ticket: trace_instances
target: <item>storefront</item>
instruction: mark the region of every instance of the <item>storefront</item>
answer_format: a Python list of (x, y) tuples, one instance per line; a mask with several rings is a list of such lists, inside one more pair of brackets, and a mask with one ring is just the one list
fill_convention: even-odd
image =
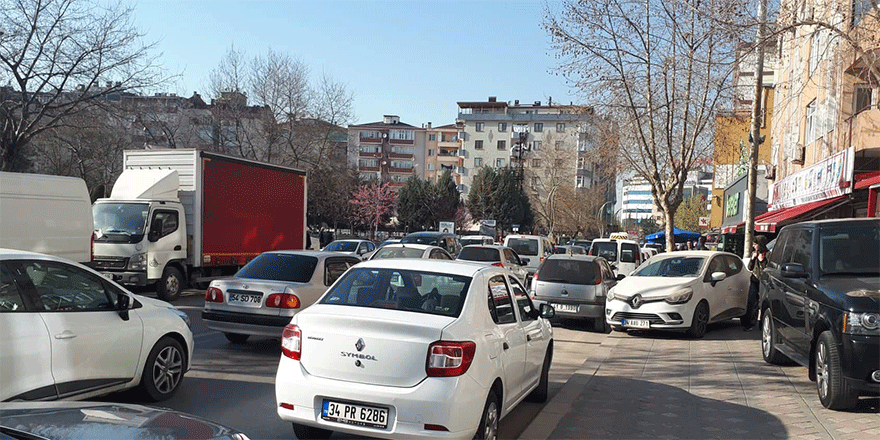
[[(744, 245), (744, 228), (746, 216), (746, 201), (749, 196), (748, 183), (748, 174), (743, 174), (737, 178), (725, 189), (722, 204), (723, 213), (721, 231), (721, 241), (723, 250), (739, 255), (743, 255)], [(767, 211), (768, 186), (763, 168), (759, 168), (757, 178), (755, 209), (756, 216)]]

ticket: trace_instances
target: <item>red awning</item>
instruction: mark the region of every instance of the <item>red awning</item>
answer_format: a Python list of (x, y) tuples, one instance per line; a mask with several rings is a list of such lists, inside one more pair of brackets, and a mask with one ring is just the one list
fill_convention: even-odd
[(839, 197), (813, 202), (768, 212), (756, 219), (756, 230), (762, 232), (776, 232), (777, 224), (794, 218), (829, 205), (847, 198), (849, 196), (839, 196)]
[(875, 175), (861, 180), (857, 180), (855, 184), (855, 189), (860, 189), (867, 188), (876, 184), (880, 184), (880, 172)]

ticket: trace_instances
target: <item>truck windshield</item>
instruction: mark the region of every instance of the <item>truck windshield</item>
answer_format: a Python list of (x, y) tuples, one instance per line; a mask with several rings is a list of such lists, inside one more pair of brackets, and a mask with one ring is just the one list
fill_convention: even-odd
[[(133, 242), (128, 238), (138, 238), (138, 242), (142, 239), (149, 211), (149, 205), (144, 203), (98, 203), (93, 206), (94, 228), (101, 236), (95, 240)], [(126, 238), (121, 240), (116, 238), (121, 236)]]

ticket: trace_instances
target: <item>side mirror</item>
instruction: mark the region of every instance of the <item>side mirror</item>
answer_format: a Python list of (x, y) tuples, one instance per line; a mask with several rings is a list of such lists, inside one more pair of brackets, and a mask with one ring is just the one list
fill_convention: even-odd
[(156, 242), (160, 238), (161, 232), (163, 228), (163, 223), (162, 219), (157, 218), (152, 221), (148, 235), (148, 241), (152, 242)]
[(809, 274), (808, 274), (803, 266), (799, 263), (785, 263), (781, 265), (781, 276), (788, 278), (808, 278)]
[[(627, 276), (623, 274), (617, 274), (615, 278), (616, 278), (617, 281), (620, 281), (624, 279)], [(614, 269), (616, 269), (615, 267)]]
[(520, 265), (521, 265), (525, 266), (528, 265), (530, 260), (527, 258), (520, 258)]
[(120, 317), (123, 321), (128, 321), (130, 318), (129, 311), (131, 304), (131, 299), (128, 295), (120, 293), (117, 300), (117, 310)]
[(555, 310), (550, 304), (544, 303), (540, 305), (540, 316), (545, 319), (550, 319), (555, 317)]
[(727, 273), (723, 272), (718, 271), (720, 272), (715, 272), (711, 273), (710, 278), (710, 283), (714, 288), (716, 284), (716, 283), (725, 279), (727, 275), (725, 274)]
[(614, 271), (618, 270), (618, 266), (615, 264), (610, 264), (611, 269)]

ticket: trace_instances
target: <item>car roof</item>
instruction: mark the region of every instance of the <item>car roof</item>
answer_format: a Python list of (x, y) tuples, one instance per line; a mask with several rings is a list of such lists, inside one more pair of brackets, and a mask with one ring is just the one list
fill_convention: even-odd
[(332, 256), (343, 257), (347, 257), (351, 258), (353, 256), (351, 254), (343, 252), (324, 251), (314, 250), (275, 250), (271, 251), (262, 252), (265, 254), (281, 254), (296, 255), (311, 256), (319, 258), (334, 257)]
[(494, 237), (493, 237), (486, 235), (463, 235), (465, 236), (460, 236), (460, 239), (489, 239), (494, 240)]
[(449, 274), (473, 277), (477, 272), (491, 268), (498, 269), (499, 272), (504, 273), (502, 269), (484, 264), (472, 263), (464, 261), (452, 260), (422, 259), (377, 259), (375, 260), (369, 260), (358, 264), (356, 268), (372, 268), (412, 270), (430, 272), (445, 273)]
[(596, 261), (600, 259), (605, 259), (597, 256), (592, 256), (584, 254), (553, 254), (545, 259), (545, 261), (553, 259), (572, 259), (588, 261)]
[(451, 236), (455, 237), (455, 234), (447, 232), (427, 231), (421, 231), (419, 232), (413, 232), (402, 238), (404, 239), (410, 237), (435, 236)]
[(45, 254), (27, 251), (5, 248), (0, 248), (0, 258), (5, 259), (20, 259), (24, 258), (29, 259), (40, 259), (62, 261), (69, 261), (65, 259)]
[(383, 246), (382, 249), (395, 248), (409, 248), (425, 250), (428, 249), (443, 249), (439, 247), (432, 245), (412, 243), (390, 243), (390, 244)]
[(510, 238), (531, 238), (536, 239), (545, 238), (549, 239), (549, 237), (540, 235), (526, 235), (516, 234), (513, 234), (506, 236), (505, 239)]
[(513, 250), (513, 249), (507, 246), (494, 244), (474, 244), (470, 245), (466, 245), (461, 249), (468, 248), (483, 248), (500, 249), (498, 250), (505, 249), (509, 249)]
[(592, 241), (592, 243), (601, 242), (613, 242), (630, 243), (638, 245), (638, 242), (634, 240), (628, 239), (624, 239), (602, 238), (597, 238)]

